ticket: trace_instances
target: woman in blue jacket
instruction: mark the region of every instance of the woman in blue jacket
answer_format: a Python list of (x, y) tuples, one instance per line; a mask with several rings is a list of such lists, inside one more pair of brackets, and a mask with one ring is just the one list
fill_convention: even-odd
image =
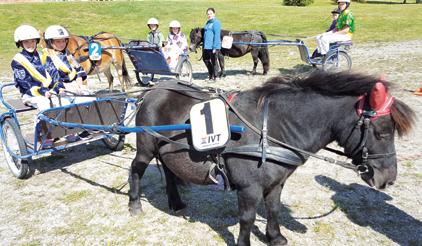
[(218, 58), (221, 48), (221, 24), (219, 20), (215, 16), (215, 12), (214, 8), (208, 8), (206, 12), (207, 14), (208, 20), (205, 25), (204, 29), (204, 36), (203, 59), (206, 66), (208, 70), (209, 80), (214, 81), (218, 74), (219, 69)]

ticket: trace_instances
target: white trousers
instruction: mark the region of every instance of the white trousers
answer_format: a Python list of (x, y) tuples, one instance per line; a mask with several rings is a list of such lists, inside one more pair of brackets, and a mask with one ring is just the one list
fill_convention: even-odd
[(52, 103), (52, 107), (57, 107), (61, 105), (63, 106), (68, 105), (72, 103), (72, 98), (66, 97), (61, 97), (59, 102), (58, 97), (54, 96), (51, 97), (51, 102), (49, 98), (42, 96), (30, 96), (26, 94), (25, 93), (22, 97), (23, 104), (24, 103), (30, 105), (37, 108), (40, 111), (50, 108)]
[(342, 41), (350, 41), (351, 39), (350, 35), (346, 34), (340, 34), (331, 32), (327, 32), (319, 35), (316, 38), (318, 52), (323, 55), (324, 55), (328, 52), (330, 43), (332, 43)]

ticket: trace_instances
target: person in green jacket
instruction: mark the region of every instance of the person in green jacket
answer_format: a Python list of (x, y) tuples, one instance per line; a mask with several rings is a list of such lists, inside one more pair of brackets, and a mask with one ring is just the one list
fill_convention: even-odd
[(342, 41), (350, 41), (355, 31), (355, 19), (350, 9), (349, 8), (350, 4), (350, 0), (337, 0), (338, 8), (341, 12), (337, 20), (336, 27), (334, 30), (327, 32), (321, 34), (316, 37), (317, 45), (318, 52), (322, 55), (324, 55), (328, 52), (330, 43)]

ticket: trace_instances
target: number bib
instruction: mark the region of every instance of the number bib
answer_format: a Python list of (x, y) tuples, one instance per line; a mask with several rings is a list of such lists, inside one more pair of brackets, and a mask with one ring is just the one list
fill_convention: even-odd
[(224, 102), (219, 98), (214, 99), (196, 104), (191, 108), (190, 113), (191, 130), (192, 134), (192, 140), (194, 148), (199, 151), (202, 151), (219, 148), (225, 145), (229, 139), (230, 135), (229, 126), (227, 118), (227, 114), (226, 109)]
[(89, 59), (95, 61), (101, 60), (101, 55), (102, 51), (100, 43), (95, 42), (91, 42), (90, 44), (89, 42)]

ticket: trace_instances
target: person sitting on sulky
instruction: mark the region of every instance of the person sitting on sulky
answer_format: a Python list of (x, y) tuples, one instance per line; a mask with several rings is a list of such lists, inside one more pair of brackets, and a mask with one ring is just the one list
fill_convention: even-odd
[(342, 41), (350, 41), (355, 30), (355, 19), (350, 9), (349, 8), (350, 4), (350, 0), (337, 0), (339, 11), (340, 9), (340, 14), (337, 20), (335, 29), (321, 34), (316, 37), (317, 45), (317, 49), (320, 54), (324, 56), (328, 52), (330, 43)]
[(170, 22), (169, 27), (169, 34), (167, 40), (166, 46), (163, 48), (163, 52), (167, 62), (172, 70), (176, 68), (178, 61), (180, 55), (186, 53), (188, 48), (187, 39), (184, 33), (182, 33), (181, 29), (181, 25), (179, 21), (175, 20), (174, 20)]

